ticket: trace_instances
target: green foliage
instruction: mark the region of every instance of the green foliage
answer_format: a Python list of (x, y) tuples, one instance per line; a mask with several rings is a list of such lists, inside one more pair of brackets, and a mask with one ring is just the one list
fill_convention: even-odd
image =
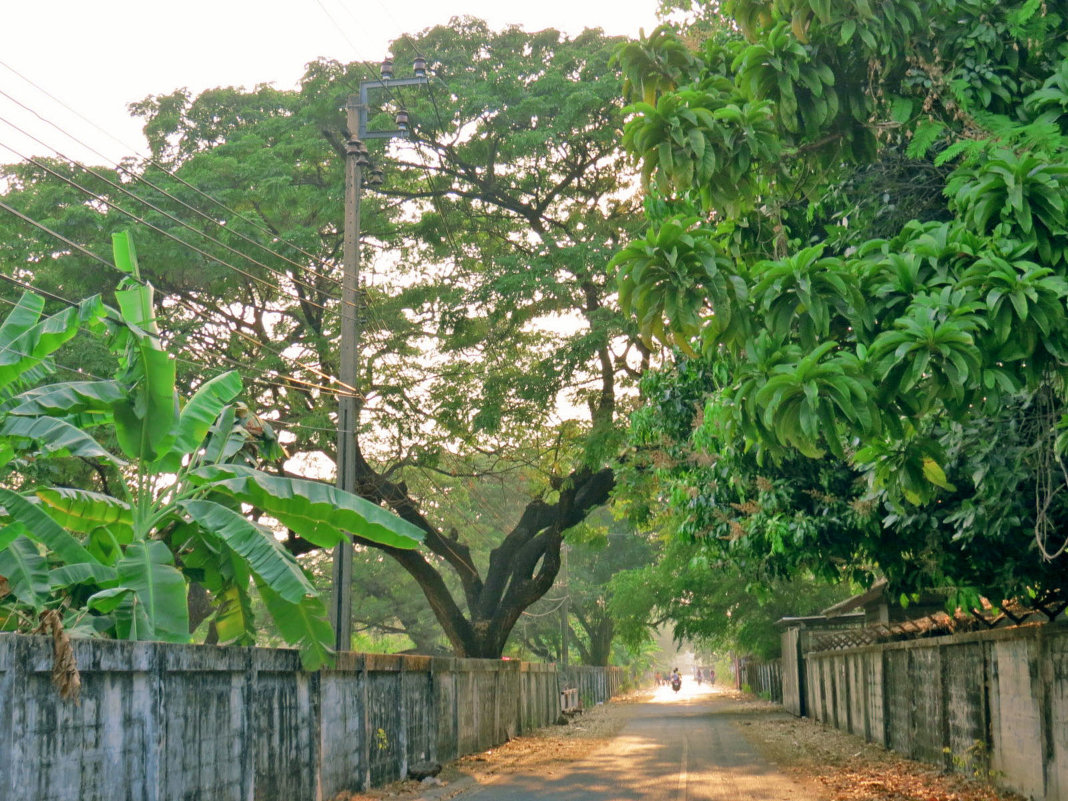
[[(27, 295), (0, 328), (0, 347), (21, 349), (22, 362), (11, 361), (5, 382), (0, 441), (9, 471), (31, 461), (76, 457), (96, 464), (115, 494), (74, 487), (39, 486), (26, 493), (0, 487), (4, 536), (0, 540), (0, 574), (7, 578), (11, 593), (0, 611), (7, 624), (52, 607), (64, 611), (68, 628), (132, 639), (186, 642), (191, 638), (186, 586), (194, 579), (214, 595), (217, 630), (231, 639), (247, 641), (253, 630), (248, 593), (252, 579), (286, 641), (300, 646), (305, 666), (312, 670), (328, 661), (332, 634), (319, 596), (293, 557), (282, 547), (273, 530), (244, 516), (242, 503), (259, 509), (328, 547), (340, 542), (346, 530), (397, 548), (411, 548), (422, 538), (418, 529), (362, 499), (317, 483), (269, 475), (237, 462), (251, 460), (248, 446), (261, 441), (268, 452), (273, 434), (261, 420), (253, 427), (247, 408), (232, 403), (242, 388), (237, 374), (224, 374), (204, 383), (183, 406), (175, 386), (174, 360), (160, 345), (150, 285), (143, 283), (131, 243), (124, 237), (116, 237), (116, 263), (130, 276), (119, 285), (119, 311), (107, 309), (97, 299), (41, 321), (42, 301)], [(106, 327), (117, 365), (115, 380), (45, 384), (18, 392), (50, 354), (76, 333), (81, 319)], [(103, 443), (109, 430), (126, 459), (115, 456)]]
[(655, 562), (646, 566), (617, 574), (611, 581), (612, 600), (610, 606), (622, 638), (631, 645), (638, 645), (649, 637), (651, 629), (670, 621), (676, 641), (688, 640), (711, 649), (744, 653), (767, 659), (779, 658), (781, 630), (774, 624), (782, 617), (818, 613), (824, 608), (848, 596), (849, 587), (831, 587), (807, 577), (784, 579), (742, 569), (717, 557), (714, 550), (676, 540), (668, 543)]
[[(1065, 180), (1065, 15), (1046, 3), (943, 0), (842, 4), (821, 0), (738, 0), (724, 5), (746, 41), (712, 36), (700, 56), (657, 100), (657, 109), (680, 109), (706, 86), (741, 103), (767, 102), (772, 122), (759, 136), (763, 157), (740, 159), (734, 146), (705, 151), (718, 132), (702, 131), (703, 142), (663, 125), (648, 135), (653, 110), (635, 105), (623, 142), (646, 167), (651, 238), (634, 241), (619, 254), (621, 300), (643, 329), (688, 357), (646, 384), (647, 404), (662, 405), (667, 390), (687, 396), (689, 410), (646, 408), (635, 418), (634, 435), (643, 464), (659, 465), (655, 477), (633, 479), (664, 494), (683, 532), (715, 539), (726, 558), (789, 573), (814, 572), (858, 578), (883, 573), (901, 588), (948, 585), (1001, 598), (1062, 584), (1063, 556), (1051, 562), (1064, 514), (1050, 471), (1063, 456), (1053, 438), (1067, 406), (1064, 364), (1068, 341)], [(703, 311), (719, 304), (717, 293), (675, 266), (695, 263), (687, 251), (650, 247), (667, 211), (690, 207), (705, 210), (685, 231), (689, 241), (715, 243), (730, 262), (718, 269), (736, 278), (730, 328)], [(746, 181), (713, 181), (699, 167), (714, 158), (751, 171)], [(823, 526), (829, 518), (845, 524), (838, 536)], [(630, 502), (640, 517), (656, 510)]]
[[(688, 351), (690, 340), (705, 326), (711, 326), (722, 336), (739, 325), (734, 311), (745, 298), (744, 284), (739, 277), (732, 275), (733, 264), (720, 251), (710, 232), (700, 227), (697, 218), (684, 220), (670, 220), (641, 240), (634, 242), (613, 259), (609, 267), (618, 267), (619, 301), (623, 311), (636, 313), (641, 331), (649, 343), (654, 338), (666, 344), (677, 344)], [(703, 314), (705, 304), (711, 309)]]
[(613, 520), (607, 509), (603, 510), (569, 532), (566, 554), (566, 567), (557, 583), (545, 598), (530, 607), (517, 626), (518, 656), (549, 661), (562, 660), (561, 621), (566, 598), (567, 626), (570, 659), (588, 665), (624, 664), (641, 651), (640, 647), (623, 648), (617, 637), (617, 618), (613, 613), (614, 599), (613, 578), (623, 572), (638, 569), (650, 563), (655, 558), (656, 546), (623, 521)]
[[(372, 160), (387, 173), (381, 193), (363, 187), (361, 214), (359, 485), (373, 503), (401, 510), (428, 532), (426, 555), (402, 554), (410, 572), (396, 583), (397, 608), (409, 608), (416, 574), (456, 649), (499, 648), (515, 614), (507, 605), (528, 603), (551, 585), (551, 576), (524, 575), (515, 582), (529, 591), (504, 603), (501, 594), (512, 587), (509, 560), (488, 563), (493, 544), (479, 541), (433, 484), (489, 467), (522, 474), (526, 505), (554, 504), (575, 477), (603, 470), (620, 450), (625, 404), (642, 351), (634, 328), (613, 303), (614, 284), (603, 269), (620, 242), (641, 226), (640, 208), (618, 136), (623, 124), (619, 74), (609, 65), (619, 40), (591, 30), (570, 38), (556, 31), (493, 30), (477, 19), (460, 18), (393, 43), (394, 62), (407, 65), (416, 54), (429, 57), (430, 85), (371, 91), (370, 128), (393, 128), (392, 115), (402, 104), (412, 114), (412, 137), (406, 141), (369, 140)], [(157, 207), (138, 209), (152, 226), (137, 234), (143, 274), (159, 288), (156, 312), (176, 360), (176, 396), (187, 397), (209, 376), (240, 366), (248, 405), (284, 423), (291, 465), (330, 463), (335, 449), (334, 418), (338, 349), (347, 99), (377, 71), (370, 65), (323, 60), (310, 63), (299, 87), (162, 91), (133, 104), (155, 162), (128, 160), (120, 186)], [(101, 251), (112, 232), (129, 223), (38, 166), (0, 166), (6, 202), (92, 250)], [(73, 252), (57, 258), (54, 241), (15, 220), (0, 216), (0, 262), (13, 271), (33, 264), (35, 285), (69, 296), (112, 292), (120, 278)], [(129, 462), (173, 452), (166, 441), (135, 442), (124, 417), (102, 445)], [(60, 476), (40, 462), (19, 474), (26, 484), (97, 482), (88, 466), (64, 462)], [(82, 341), (68, 347), (66, 361), (109, 376), (111, 355)], [(117, 188), (75, 171), (71, 177), (126, 208), (138, 205)], [(487, 527), (498, 546), (515, 527), (518, 515)], [(169, 365), (150, 363), (151, 347), (127, 367), (148, 374)], [(196, 569), (212, 578), (233, 568), (199, 558)], [(692, 59), (679, 47), (664, 69), (680, 73)], [(470, 605), (464, 581), (484, 589), (485, 599)], [(558, 540), (537, 538), (553, 564)], [(287, 542), (294, 551), (320, 547), (295, 536)], [(148, 398), (165, 417), (174, 413), (161, 398)], [(232, 622), (245, 615), (244, 604), (232, 603)], [(432, 642), (421, 623), (412, 641)], [(458, 530), (462, 545), (450, 543), (450, 528)], [(64, 178), (73, 171), (50, 163)]]

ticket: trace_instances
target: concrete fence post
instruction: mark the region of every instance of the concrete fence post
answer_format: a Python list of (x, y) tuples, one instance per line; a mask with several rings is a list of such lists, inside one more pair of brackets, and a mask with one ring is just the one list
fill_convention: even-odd
[(399, 766), (399, 776), (401, 780), (407, 778), (409, 741), (408, 699), (405, 684), (406, 660), (402, 656), (400, 660), (397, 673), (399, 714), (398, 746)]
[(363, 768), (361, 782), (363, 789), (369, 789), (371, 785), (371, 763), (370, 752), (372, 737), (372, 730), (369, 695), (369, 672), (366, 655), (359, 655), (359, 686), (361, 723), (363, 735), (361, 739), (361, 764)]
[(17, 798), (14, 789), (14, 744), (13, 740), (14, 724), (14, 706), (17, 696), (15, 689), (19, 685), (17, 652), (20, 641), (16, 639), (0, 637), (0, 759), (7, 762), (9, 769), (0, 772), (0, 798)]

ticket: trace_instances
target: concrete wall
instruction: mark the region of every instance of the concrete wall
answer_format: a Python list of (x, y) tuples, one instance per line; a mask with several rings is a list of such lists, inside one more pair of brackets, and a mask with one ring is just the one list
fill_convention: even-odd
[(812, 717), (920, 760), (965, 772), (991, 772), (999, 783), (1030, 798), (1045, 801), (1068, 801), (1068, 629), (1061, 624), (967, 634), (805, 654), (805, 705)]
[(316, 801), (402, 778), (412, 764), (424, 761), (442, 762), (499, 744), (514, 735), (554, 722), (559, 713), (559, 689), (576, 686), (584, 703), (603, 702), (619, 691), (622, 675), (618, 668), (558, 668), (512, 661), (341, 654), (334, 669), (306, 674), (295, 651), (82, 640), (72, 643), (83, 682), (80, 704), (61, 700), (51, 682), (51, 638), (0, 634), (0, 798), (44, 801)]

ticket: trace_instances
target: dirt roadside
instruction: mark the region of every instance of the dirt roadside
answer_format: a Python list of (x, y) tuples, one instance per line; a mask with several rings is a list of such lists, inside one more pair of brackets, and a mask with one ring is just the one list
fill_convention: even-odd
[[(1023, 801), (1018, 795), (997, 790), (991, 784), (955, 774), (945, 774), (937, 768), (903, 758), (856, 737), (784, 714), (781, 707), (721, 687), (717, 695), (730, 703), (722, 708), (736, 720), (742, 733), (756, 749), (798, 783), (806, 784), (827, 801)], [(514, 772), (547, 771), (607, 744), (625, 725), (635, 703), (651, 700), (651, 692), (638, 692), (587, 711), (567, 726), (551, 726), (512, 740), (486, 752), (470, 755), (444, 766), (436, 782), (403, 781), (359, 794), (341, 793), (331, 801), (382, 801), (387, 798), (402, 801), (448, 801), (472, 786)]]

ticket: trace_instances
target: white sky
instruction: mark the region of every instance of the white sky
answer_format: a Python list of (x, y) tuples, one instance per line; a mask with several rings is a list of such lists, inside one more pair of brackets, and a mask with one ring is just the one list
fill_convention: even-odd
[[(637, 36), (640, 27), (649, 32), (655, 25), (655, 0), (291, 0), (0, 0), (0, 96), (0, 143), (32, 156), (50, 154), (52, 149), (97, 165), (145, 148), (138, 122), (130, 118), (126, 106), (151, 94), (164, 94), (185, 86), (195, 93), (216, 86), (251, 86), (270, 82), (280, 89), (295, 88), (306, 64), (322, 56), (342, 61), (380, 61), (393, 38), (447, 22), (451, 16), (468, 15), (484, 18), (495, 28), (515, 23), (530, 31), (553, 27), (574, 35), (587, 27), (600, 27), (610, 34)], [(80, 147), (9, 98), (17, 101), (107, 156), (102, 158)], [(24, 81), (22, 75), (89, 120), (80, 119)], [(15, 131), (8, 120), (47, 143), (42, 145)], [(0, 146), (0, 163), (19, 160), (12, 152)], [(407, 65), (398, 65), (398, 77), (405, 73)]]

